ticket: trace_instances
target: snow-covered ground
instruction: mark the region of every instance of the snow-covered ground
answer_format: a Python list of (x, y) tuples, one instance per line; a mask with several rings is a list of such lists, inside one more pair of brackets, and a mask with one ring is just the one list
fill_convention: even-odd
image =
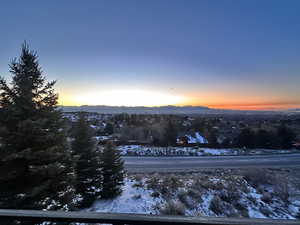
[(187, 147), (157, 147), (151, 146), (131, 145), (122, 145), (117, 147), (121, 151), (121, 155), (126, 155), (147, 156), (180, 156), (195, 156), (216, 155), (237, 155), (238, 150), (232, 149), (213, 149), (209, 148)]
[(136, 182), (130, 179), (126, 179), (122, 194), (114, 200), (100, 200), (95, 202), (93, 206), (88, 211), (104, 212), (119, 213), (130, 213), (151, 214), (155, 214), (154, 206), (158, 203), (162, 202), (163, 199), (150, 197), (153, 192), (152, 190), (149, 190), (142, 187), (135, 186)]
[(201, 176), (195, 175), (180, 176), (155, 174), (142, 176), (137, 178), (133, 176), (126, 178), (122, 194), (118, 197), (112, 200), (99, 200), (87, 211), (122, 213), (157, 214), (182, 213), (178, 215), (195, 216), (222, 216), (260, 218), (287, 219), (299, 219), (300, 213), (300, 205), (299, 190), (290, 194), (287, 200), (283, 200), (278, 193), (278, 184), (253, 187), (243, 176), (237, 175), (229, 175), (217, 171), (218, 175)]
[(252, 149), (254, 150), (246, 149), (216, 149), (212, 148), (192, 147), (157, 147), (153, 146), (131, 145), (122, 145), (118, 147), (122, 155), (137, 156), (210, 156), (233, 155), (247, 155), (270, 154), (280, 154), (298, 152), (300, 151), (295, 150), (282, 150), (260, 149)]

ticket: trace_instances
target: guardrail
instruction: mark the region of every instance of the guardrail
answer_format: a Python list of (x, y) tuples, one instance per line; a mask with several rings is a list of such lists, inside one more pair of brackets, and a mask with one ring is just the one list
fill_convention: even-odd
[(120, 224), (137, 224), (142, 225), (147, 224), (156, 225), (192, 225), (232, 225), (275, 225), (282, 224), (291, 225), (300, 224), (300, 220), (285, 220), (263, 219), (228, 218), (214, 217), (195, 217), (173, 216), (161, 216), (137, 214), (104, 213), (88, 212), (74, 212), (52, 211), (26, 210), (20, 210), (0, 209), (0, 225), (2, 221), (12, 221), (14, 220), (19, 221), (42, 222), (48, 221), (51, 222), (72, 222), (93, 223)]

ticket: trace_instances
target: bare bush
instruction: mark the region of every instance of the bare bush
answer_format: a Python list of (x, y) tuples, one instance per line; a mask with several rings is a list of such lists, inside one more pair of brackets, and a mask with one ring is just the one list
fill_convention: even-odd
[(266, 203), (271, 203), (272, 201), (272, 197), (271, 193), (267, 192), (263, 192), (263, 194), (261, 198), (261, 200), (265, 202)]
[(186, 191), (182, 190), (183, 191), (179, 191), (177, 194), (178, 199), (183, 203), (186, 201), (188, 194)]
[(183, 187), (184, 185), (184, 184), (180, 179), (178, 176), (172, 175), (172, 176), (165, 178), (163, 182), (163, 185), (167, 186), (169, 189), (169, 191), (173, 192), (177, 191), (179, 187)]
[(137, 194), (132, 197), (132, 198), (136, 200), (141, 198), (141, 194)]
[(273, 213), (272, 212), (269, 208), (265, 207), (261, 206), (263, 207), (260, 207), (260, 212), (266, 216), (267, 217), (273, 216), (272, 215)]
[(245, 203), (240, 202), (236, 202), (234, 205), (235, 208), (239, 211), (241, 216), (247, 218), (249, 218), (249, 214), (247, 204)]
[(189, 189), (187, 192), (187, 193), (191, 198), (196, 199), (201, 199), (201, 192), (200, 192), (197, 190), (193, 189)]
[(160, 195), (160, 193), (156, 191), (155, 190), (152, 194), (151, 192), (151, 197), (156, 198), (158, 198)]
[(211, 210), (217, 215), (224, 215), (232, 217), (233, 216), (237, 216), (237, 213), (233, 206), (230, 204), (221, 200), (218, 196), (213, 196), (215, 197), (211, 200), (209, 208)]
[(287, 204), (289, 201), (290, 193), (289, 195), (289, 190), (288, 181), (285, 177), (277, 175), (276, 178), (274, 185), (274, 191), (275, 195), (277, 195), (281, 200)]
[(251, 196), (247, 196), (247, 199), (250, 201), (256, 206), (258, 205), (258, 203), (256, 199), (257, 198), (255, 198)]
[(193, 181), (192, 188), (198, 190), (206, 189), (209, 190), (222, 190), (224, 187), (225, 186), (221, 183), (223, 182), (214, 182), (210, 180), (208, 176), (199, 176)]
[(249, 190), (248, 185), (243, 176), (231, 175), (225, 177), (226, 188), (230, 193), (230, 191), (233, 192), (239, 191), (240, 192), (249, 193)]
[(160, 210), (159, 210), (161, 214), (166, 215), (185, 215), (185, 208), (182, 202), (178, 201), (171, 200), (167, 202), (166, 203)]
[(149, 189), (156, 190), (154, 191), (158, 190), (158, 189), (160, 185), (160, 178), (159, 180), (158, 175), (154, 175), (152, 176), (146, 180), (147, 188)]
[(141, 182), (134, 183), (132, 186), (132, 187), (139, 188), (143, 188), (144, 186), (143, 182), (139, 181)]
[(237, 190), (222, 190), (219, 195), (222, 200), (229, 203), (233, 203), (237, 201), (241, 198), (240, 192)]
[(191, 198), (187, 191), (180, 191), (177, 195), (177, 196), (179, 200), (180, 201), (184, 204), (186, 208), (191, 209), (195, 209), (202, 200), (202, 199), (198, 197), (198, 199), (195, 199)]
[(184, 187), (184, 183), (183, 182), (180, 178), (180, 176), (170, 175), (172, 176), (163, 176), (159, 178), (156, 176), (154, 176), (146, 180), (147, 188), (159, 193), (158, 195), (162, 196), (165, 199), (169, 199), (173, 198), (180, 187)]
[(141, 182), (143, 180), (143, 176), (139, 174), (135, 175), (134, 174), (133, 179), (136, 180), (137, 182)]
[(222, 215), (224, 211), (224, 206), (223, 208), (222, 200), (217, 196), (213, 196), (215, 197), (211, 200), (209, 208), (211, 210), (216, 214), (218, 215)]
[(138, 141), (147, 141), (149, 137), (148, 133), (146, 128), (138, 126), (125, 126), (120, 129), (120, 140), (123, 141), (135, 140)]
[(261, 185), (267, 184), (271, 184), (273, 183), (275, 178), (273, 174), (269, 173), (268, 170), (264, 169), (249, 169), (244, 173), (244, 177), (248, 183), (255, 187), (259, 187)]

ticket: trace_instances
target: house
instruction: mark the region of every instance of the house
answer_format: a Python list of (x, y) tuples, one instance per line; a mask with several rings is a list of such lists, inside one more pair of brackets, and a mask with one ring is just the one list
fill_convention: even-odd
[(177, 144), (181, 145), (192, 144), (208, 144), (208, 143), (207, 139), (198, 132), (193, 133), (195, 134), (181, 136), (177, 138)]
[(300, 150), (300, 142), (295, 142), (297, 143), (292, 144), (293, 147)]

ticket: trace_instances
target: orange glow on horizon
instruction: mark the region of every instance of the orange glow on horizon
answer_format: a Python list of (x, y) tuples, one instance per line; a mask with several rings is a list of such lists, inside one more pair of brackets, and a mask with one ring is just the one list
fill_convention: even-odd
[[(251, 104), (247, 105), (243, 104), (193, 104), (190, 106), (202, 106), (217, 109), (239, 110), (283, 110), (287, 109), (300, 108), (300, 104), (285, 104), (281, 105), (275, 104), (264, 104), (266, 105), (260, 104)], [(65, 106), (76, 106), (85, 105), (83, 104), (78, 104), (77, 102), (73, 101), (59, 101), (59, 104)], [(171, 104), (169, 105), (180, 106), (186, 106), (191, 104)], [(166, 106), (164, 105), (148, 105), (149, 107), (162, 106)], [(120, 106), (122, 105), (118, 105), (116, 106)], [(96, 105), (98, 104), (93, 104)]]
[(273, 105), (269, 104), (265, 105), (255, 104), (251, 104), (249, 105), (208, 105), (208, 107), (213, 108), (221, 109), (244, 110), (284, 110), (288, 109), (299, 108), (300, 106), (300, 105), (279, 105), (275, 104)]
[[(102, 97), (89, 94), (83, 94), (79, 97), (70, 93), (64, 95), (60, 95), (59, 102), (60, 105), (69, 106), (92, 105), (99, 105), (122, 106), (146, 106), (150, 107), (159, 106), (171, 105), (178, 106), (205, 106), (210, 108), (221, 109), (244, 110), (282, 110), (294, 108), (300, 108), (300, 102), (294, 101), (295, 102), (287, 101), (268, 101), (264, 99), (257, 97), (253, 97), (253, 99), (248, 99), (246, 100), (245, 96), (240, 96), (234, 97), (230, 94), (226, 95), (222, 94), (214, 95), (203, 95), (201, 98), (190, 95), (186, 95), (181, 97), (178, 96), (164, 95), (161, 93), (157, 93), (152, 96), (150, 92), (130, 92), (126, 91), (122, 94), (118, 93), (118, 92), (108, 96), (112, 100), (110, 103), (109, 99), (101, 101), (98, 99), (103, 99)], [(125, 95), (126, 99), (130, 100), (119, 101), (118, 96), (121, 98), (122, 95)]]

